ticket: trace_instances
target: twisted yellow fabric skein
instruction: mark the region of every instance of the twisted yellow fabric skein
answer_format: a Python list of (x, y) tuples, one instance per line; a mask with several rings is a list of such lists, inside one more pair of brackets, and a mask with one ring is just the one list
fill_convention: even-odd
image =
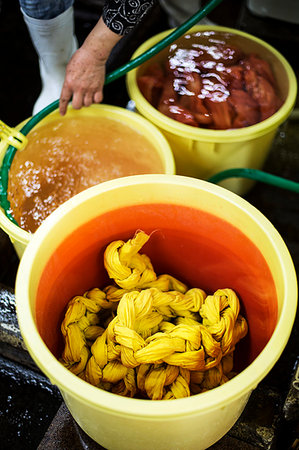
[(106, 250), (104, 261), (104, 264), (110, 278), (113, 278), (118, 286), (127, 289), (134, 289), (140, 287), (149, 282), (156, 280), (156, 276), (150, 260), (146, 255), (142, 255), (138, 253), (149, 238), (145, 233), (136, 233), (135, 237), (126, 242), (119, 240), (111, 243)]
[(212, 295), (207, 295), (202, 289), (196, 288), (189, 289), (185, 284), (168, 274), (156, 275), (150, 259), (139, 252), (150, 237), (140, 230), (134, 237), (126, 242), (119, 240), (108, 245), (104, 255), (104, 264), (109, 276), (115, 282), (101, 290), (96, 288), (87, 292), (82, 296), (76, 296), (70, 301), (61, 328), (65, 344), (61, 362), (71, 371), (93, 385), (120, 395), (132, 397), (136, 396), (155, 400), (180, 398), (203, 392), (225, 383), (233, 376), (233, 354), (236, 343), (246, 335), (248, 329), (246, 319), (239, 314), (240, 306), (236, 293), (230, 289), (219, 289)]

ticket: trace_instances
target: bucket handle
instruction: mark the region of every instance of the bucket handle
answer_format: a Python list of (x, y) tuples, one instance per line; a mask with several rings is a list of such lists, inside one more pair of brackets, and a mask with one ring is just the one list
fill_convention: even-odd
[(6, 145), (11, 145), (18, 149), (19, 150), (23, 150), (26, 146), (28, 142), (28, 138), (16, 129), (10, 127), (0, 120), (0, 141), (3, 140), (8, 144)]

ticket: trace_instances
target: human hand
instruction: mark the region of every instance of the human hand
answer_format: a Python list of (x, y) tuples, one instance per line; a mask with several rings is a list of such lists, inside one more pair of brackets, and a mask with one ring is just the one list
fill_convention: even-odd
[(100, 103), (103, 98), (103, 87), (105, 79), (105, 60), (98, 60), (92, 52), (91, 52), (83, 46), (76, 51), (67, 65), (65, 78), (60, 97), (59, 108), (60, 114), (63, 115), (66, 113), (68, 103), (72, 98), (72, 105), (74, 109), (79, 109), (83, 106), (89, 106), (93, 103)]
[(112, 49), (122, 37), (111, 31), (101, 18), (86, 39), (83, 44), (74, 54), (67, 65), (65, 78), (60, 97), (59, 108), (60, 114), (65, 115), (69, 101), (72, 99), (72, 105), (74, 109), (79, 109), (83, 106), (89, 106), (93, 103), (100, 103), (103, 98), (103, 88), (106, 70), (105, 65)]

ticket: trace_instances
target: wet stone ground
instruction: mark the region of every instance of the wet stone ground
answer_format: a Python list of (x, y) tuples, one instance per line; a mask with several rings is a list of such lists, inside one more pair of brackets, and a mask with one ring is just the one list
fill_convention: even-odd
[[(78, 450), (85, 449), (94, 450), (102, 448), (93, 442), (75, 423), (62, 400), (60, 393), (37, 368), (27, 352), (19, 331), (15, 311), (14, 284), (19, 261), (8, 238), (0, 229), (0, 415), (1, 449), (27, 450)], [(233, 449), (242, 450), (264, 449), (290, 450), (299, 448), (299, 355), (298, 348), (299, 320), (297, 316), (290, 339), (281, 357), (274, 367), (253, 393), (241, 417), (227, 435), (211, 448), (215, 450)], [(30, 116), (32, 107), (40, 89), (37, 59), (18, 8), (17, 0), (0, 0), (0, 43), (1, 61), (0, 84), (0, 119), (12, 127)], [(265, 20), (251, 15), (242, 1), (237, 4), (230, 0), (226, 0), (226, 9), (222, 6), (213, 13), (210, 18), (221, 25), (234, 26), (264, 39), (280, 50), (293, 66), (298, 78), (299, 68), (297, 54), (299, 39), (296, 27), (279, 21)], [(279, 231), (290, 252), (297, 272), (299, 268), (299, 195), (267, 184), (257, 183), (245, 198), (265, 215)], [(297, 101), (295, 113), (279, 130), (264, 169), (269, 172), (299, 182), (299, 122)], [(158, 6), (143, 26), (135, 33), (134, 38), (127, 39), (113, 54), (109, 62), (109, 71), (126, 62), (142, 41), (167, 27), (167, 16)], [(101, 1), (75, 1), (76, 34), (80, 43), (97, 21)], [(124, 80), (120, 79), (105, 88), (105, 102), (125, 107), (128, 100)]]

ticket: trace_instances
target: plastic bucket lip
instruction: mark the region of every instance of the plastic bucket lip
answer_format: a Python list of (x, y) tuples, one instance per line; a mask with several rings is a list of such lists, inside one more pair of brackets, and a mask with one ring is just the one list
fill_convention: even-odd
[[(137, 108), (140, 112), (155, 123), (158, 121), (160, 125), (164, 130), (177, 134), (179, 133), (184, 136), (187, 134), (190, 139), (200, 140), (206, 142), (237, 142), (256, 138), (277, 128), (287, 117), (294, 106), (296, 101), (297, 87), (297, 82), (296, 77), (292, 68), (284, 56), (268, 43), (256, 37), (245, 32), (226, 27), (210, 25), (197, 25), (189, 30), (185, 35), (197, 31), (209, 31), (226, 32), (237, 36), (241, 36), (259, 44), (271, 52), (283, 65), (289, 79), (289, 92), (283, 104), (276, 113), (263, 121), (256, 124), (238, 129), (214, 130), (193, 127), (176, 121), (161, 113), (148, 102), (141, 93), (137, 85), (136, 79), (139, 66), (128, 73), (126, 78), (127, 84), (127, 88), (131, 98), (135, 101)], [(167, 30), (152, 37), (142, 44), (132, 55), (132, 59), (137, 57), (164, 37), (168, 35), (173, 30)]]
[[(121, 117), (125, 118), (125, 124), (129, 116), (136, 125), (136, 126), (140, 124), (142, 128), (148, 130), (163, 149), (165, 159), (162, 158), (162, 153), (159, 155), (165, 166), (165, 173), (175, 173), (175, 161), (168, 142), (158, 128), (152, 123), (145, 118), (133, 112), (121, 107), (100, 103), (102, 104), (94, 104), (87, 108), (82, 108), (88, 116), (92, 114), (88, 114), (96, 109), (101, 117), (107, 112), (113, 114), (112, 120), (117, 120), (121, 121)], [(29, 243), (33, 234), (28, 232), (9, 220), (2, 208), (0, 206), (1, 215), (0, 220), (2, 229), (9, 235), (11, 239), (19, 242), (25, 245)], [(58, 108), (40, 121), (33, 129), (34, 130), (40, 126), (44, 122), (58, 114)], [(71, 105), (67, 111), (71, 114), (75, 113), (75, 115), (80, 114), (79, 110), (72, 109)], [(27, 120), (25, 120), (15, 128), (20, 129), (25, 124)], [(136, 133), (140, 130), (136, 128)], [(5, 149), (9, 148), (6, 144)]]
[(26, 231), (9, 220), (2, 209), (1, 207), (1, 227), (10, 237), (12, 239), (16, 240), (21, 243), (27, 245), (30, 241), (32, 234)]
[[(51, 214), (36, 231), (21, 260), (16, 279), (16, 300), (17, 312), (20, 328), (26, 345), (32, 357), (40, 368), (61, 391), (91, 406), (118, 415), (126, 415), (134, 418), (145, 417), (153, 419), (172, 418), (184, 415), (190, 415), (222, 407), (239, 398), (250, 393), (267, 374), (279, 358), (289, 338), (296, 313), (297, 297), (297, 279), (291, 257), (283, 240), (275, 228), (263, 214), (245, 200), (233, 193), (223, 188), (204, 181), (176, 175), (137, 175), (108, 181), (84, 191), (66, 202)], [(221, 200), (228, 202), (246, 212), (268, 236), (269, 240), (283, 262), (281, 266), (285, 292), (284, 298), (289, 300), (283, 302), (277, 324), (273, 334), (263, 350), (250, 365), (234, 378), (227, 383), (210, 391), (182, 399), (177, 399), (171, 402), (134, 399), (119, 396), (99, 389), (78, 378), (61, 365), (47, 347), (41, 338), (34, 321), (34, 314), (30, 309), (31, 304), (30, 293), (28, 289), (30, 282), (34, 276), (31, 267), (40, 248), (41, 243), (51, 229), (61, 217), (71, 211), (74, 206), (84, 203), (87, 199), (108, 191), (132, 185), (138, 187), (139, 183), (152, 184), (170, 184), (193, 187), (215, 194)]]

